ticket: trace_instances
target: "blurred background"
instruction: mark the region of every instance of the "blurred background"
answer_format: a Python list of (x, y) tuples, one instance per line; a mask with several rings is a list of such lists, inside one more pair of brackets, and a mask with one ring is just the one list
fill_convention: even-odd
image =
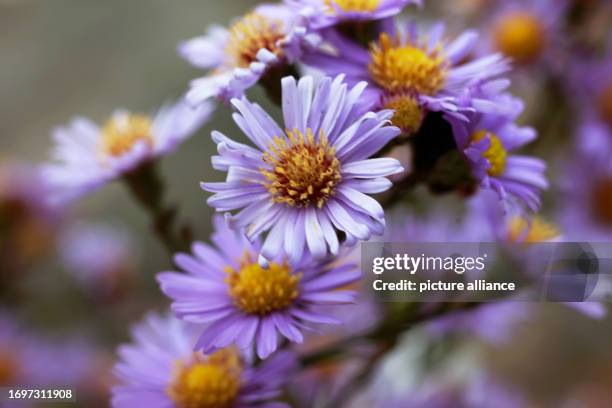
[[(5, 168), (46, 161), (51, 144), (50, 131), (78, 114), (103, 123), (115, 108), (123, 107), (136, 112), (152, 112), (164, 102), (179, 98), (186, 91), (189, 80), (203, 74), (176, 55), (177, 42), (201, 34), (212, 23), (225, 25), (254, 6), (257, 1), (169, 0), (117, 0), (95, 1), (71, 0), (0, 0), (0, 161)], [(12, 203), (2, 203), (0, 215), (3, 230), (19, 235), (19, 247), (11, 247), (3, 240), (0, 287), (0, 384), (16, 371), (9, 358), (15, 344), (32, 345), (46, 355), (34, 358), (46, 363), (43, 369), (32, 368), (62, 383), (77, 384), (87, 390), (80, 406), (105, 406), (115, 347), (128, 339), (130, 325), (150, 309), (162, 310), (169, 304), (158, 289), (153, 275), (171, 266), (167, 253), (150, 232), (149, 220), (118, 181), (70, 208), (70, 216), (51, 214), (32, 219)], [(470, 330), (436, 336), (417, 331), (413, 342), (408, 334), (406, 342), (434, 370), (452, 374), (455, 368), (477, 364), (523, 394), (531, 406), (612, 407), (612, 316), (590, 316), (562, 305), (546, 304), (530, 310), (530, 319), (521, 322), (503, 342), (488, 342)], [(211, 170), (210, 156), (215, 150), (209, 134), (213, 128), (240, 139), (229, 109), (219, 108), (213, 120), (161, 163), (170, 202), (180, 204), (180, 219), (192, 223), (196, 238), (206, 239), (210, 232), (212, 211), (205, 203), (206, 195), (199, 189), (199, 181), (221, 181), (222, 175)], [(567, 153), (558, 146), (571, 143), (573, 101), (550, 104), (565, 92), (558, 77), (551, 78), (543, 66), (526, 64), (515, 69), (513, 91), (527, 100), (527, 113), (520, 122), (539, 127), (540, 139), (529, 152), (545, 158), (550, 164), (553, 183)], [(426, 22), (432, 16), (446, 20), (452, 33), (471, 26), (486, 28), (488, 0), (427, 1), (425, 11), (417, 15)], [(585, 0), (587, 17), (581, 15), (575, 35), (595, 49), (604, 48), (612, 21), (609, 1)], [(552, 214), (558, 205), (553, 190), (545, 199), (545, 212)], [(83, 272), (91, 260), (109, 260), (100, 271)], [(63, 248), (77, 246), (85, 256), (74, 260)], [(266, 106), (264, 95), (256, 88), (252, 96)], [(0, 179), (9, 184), (14, 174), (7, 169)], [(23, 182), (36, 189), (36, 180), (24, 178)]]

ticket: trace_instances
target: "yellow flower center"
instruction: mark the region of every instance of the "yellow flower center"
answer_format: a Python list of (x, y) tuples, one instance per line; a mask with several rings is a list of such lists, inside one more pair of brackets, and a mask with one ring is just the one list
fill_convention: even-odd
[(129, 152), (137, 142), (143, 142), (149, 147), (153, 146), (152, 125), (151, 121), (147, 116), (127, 114), (111, 118), (104, 126), (101, 132), (102, 150), (108, 155), (117, 157)]
[(604, 179), (597, 183), (592, 193), (592, 211), (597, 219), (606, 225), (612, 225), (612, 179)]
[(345, 12), (372, 12), (376, 10), (379, 6), (380, 0), (324, 0), (325, 4), (329, 7), (331, 13), (335, 10), (335, 6), (339, 8)]
[(229, 38), (226, 47), (226, 54), (231, 57), (231, 63), (232, 67), (240, 67), (245, 68), (255, 61), (258, 52), (262, 49), (266, 49), (280, 57), (282, 56), (282, 50), (279, 45), (279, 41), (285, 36), (281, 20), (271, 20), (255, 12), (248, 14), (231, 26), (229, 30)]
[(612, 84), (608, 84), (605, 88), (600, 94), (598, 100), (598, 108), (601, 118), (611, 126), (612, 126)]
[(476, 142), (488, 135), (489, 136), (490, 144), (489, 148), (482, 154), (490, 162), (490, 167), (487, 171), (489, 176), (496, 177), (502, 175), (506, 167), (507, 153), (500, 139), (494, 134), (485, 130), (481, 130), (474, 133), (471, 137), (471, 142)]
[(13, 384), (19, 377), (18, 373), (19, 369), (18, 365), (13, 355), (10, 351), (4, 351), (0, 350), (0, 385), (6, 385)]
[(445, 83), (447, 74), (446, 70), (447, 62), (440, 51), (440, 46), (428, 52), (416, 44), (401, 45), (399, 37), (391, 38), (384, 32), (380, 37), (378, 43), (373, 43), (370, 47), (370, 53), (371, 61), (368, 68), (372, 79), (380, 86), (390, 93), (394, 94), (409, 93), (415, 93), (429, 95), (433, 95), (442, 89)]
[(264, 315), (275, 311), (284, 309), (293, 303), (299, 294), (298, 285), (302, 274), (293, 274), (288, 264), (270, 263), (267, 268), (260, 266), (258, 262), (253, 261), (247, 253), (241, 261), (240, 269), (237, 271), (230, 267), (226, 268), (227, 277), (226, 281), (229, 287), (229, 293), (237, 307), (246, 313)]
[(518, 216), (511, 219), (509, 225), (508, 238), (510, 242), (536, 243), (548, 241), (557, 238), (560, 234), (558, 228), (553, 224), (549, 223), (538, 217), (535, 217), (531, 222), (522, 217)]
[(384, 106), (385, 108), (394, 110), (394, 114), (391, 120), (393, 125), (397, 126), (404, 132), (411, 134), (416, 132), (420, 128), (423, 118), (423, 112), (418, 102), (414, 97), (408, 96), (398, 96), (390, 99)]
[(297, 207), (307, 207), (313, 205), (321, 208), (333, 193), (335, 187), (341, 179), (340, 163), (335, 154), (335, 149), (329, 146), (327, 138), (322, 132), (316, 141), (311, 129), (307, 129), (306, 136), (296, 129), (292, 131), (286, 130), (288, 138), (276, 137), (270, 145), (268, 152), (264, 153), (263, 160), (271, 166), (271, 170), (262, 169), (260, 170), (267, 180), (266, 187), (271, 194), (274, 202), (287, 204)]
[(183, 360), (177, 361), (176, 371), (172, 382), (168, 388), (167, 393), (178, 408), (222, 408), (231, 407), (237, 396), (241, 385), (242, 364), (238, 352), (232, 348), (226, 348), (207, 356), (197, 353), (187, 362)]
[(507, 56), (512, 58), (518, 62), (527, 62), (532, 60), (540, 54), (545, 44), (545, 35), (543, 27), (536, 17), (530, 13), (521, 11), (517, 11), (504, 16), (493, 29), (493, 39), (497, 49)]

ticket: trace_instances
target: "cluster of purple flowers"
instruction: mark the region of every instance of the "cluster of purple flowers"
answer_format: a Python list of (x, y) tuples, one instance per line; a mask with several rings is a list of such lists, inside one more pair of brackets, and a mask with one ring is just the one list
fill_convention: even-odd
[[(554, 17), (539, 18), (543, 6), (529, 7), (519, 4), (492, 12), (489, 42), (485, 43), (475, 30), (449, 36), (443, 23), (424, 25), (398, 17), (401, 11), (422, 5), (420, 0), (287, 0), (259, 6), (227, 27), (211, 26), (205, 35), (182, 42), (177, 48), (181, 57), (207, 74), (192, 81), (184, 98), (150, 116), (118, 110), (101, 126), (81, 117), (54, 131), (53, 160), (40, 169), (49, 203), (63, 205), (96, 190), (113, 180), (124, 180), (137, 192), (141, 174), (195, 133), (212, 117), (215, 100), (234, 112), (232, 118), (246, 140), (212, 131), (218, 154), (211, 156), (212, 167), (226, 175), (223, 182), (201, 182), (209, 206), (217, 210), (210, 242), (190, 242), (191, 254), (179, 251), (174, 257), (175, 269), (157, 274), (160, 289), (171, 301), (171, 316), (150, 315), (133, 329), (133, 343), (120, 347), (112, 400), (114, 407), (284, 407), (282, 387), (298, 363), (288, 344), (304, 342), (305, 333), (342, 322), (332, 311), (336, 305), (353, 303), (358, 295), (354, 285), (362, 278), (358, 267), (347, 259), (348, 248), (386, 233), (386, 204), (414, 183), (425, 184), (434, 195), (449, 192), (475, 197), (463, 231), (491, 228), (493, 235), (461, 236), (467, 240), (502, 239), (525, 242), (547, 241), (560, 237), (558, 229), (533, 215), (541, 209), (541, 193), (549, 187), (544, 160), (514, 152), (537, 138), (535, 129), (518, 124), (525, 103), (508, 92), (511, 67), (537, 61), (544, 63), (556, 42)], [(597, 217), (612, 224), (612, 120), (612, 82), (603, 90), (598, 84), (584, 83), (583, 67), (576, 67), (573, 85), (586, 103), (579, 149), (588, 161), (594, 156), (603, 176), (592, 183), (578, 183), (589, 203), (571, 203), (597, 209)], [(81, 272), (90, 270), (94, 284), (118, 271), (114, 259), (126, 260), (131, 255), (112, 233), (101, 247), (100, 231), (88, 236), (75, 232), (65, 238), (64, 261)], [(505, 304), (500, 309), (484, 308), (473, 314), (458, 314), (431, 324), (432, 332), (459, 325), (478, 332), (475, 320), (505, 314)], [(254, 85), (262, 85), (281, 107), (280, 122), (246, 94)], [(411, 162), (402, 164), (392, 153), (395, 146), (410, 147)], [(425, 240), (431, 229), (422, 232), (414, 222), (407, 233)], [(509, 308), (509, 321), (522, 316), (524, 309)], [(444, 229), (436, 222), (427, 224), (438, 232)], [(88, 268), (102, 258), (108, 262)], [(488, 216), (499, 209), (501, 217)], [(579, 222), (566, 216), (562, 222)], [(490, 193), (494, 199), (478, 199)], [(609, 73), (609, 63), (600, 69)]]

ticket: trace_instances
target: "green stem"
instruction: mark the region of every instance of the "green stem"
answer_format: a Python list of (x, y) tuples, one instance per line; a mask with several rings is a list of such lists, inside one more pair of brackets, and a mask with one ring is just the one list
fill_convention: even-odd
[(174, 224), (177, 212), (176, 207), (165, 205), (163, 201), (165, 187), (162, 180), (157, 173), (154, 162), (148, 162), (141, 166), (124, 177), (127, 186), (132, 195), (135, 199), (149, 214), (152, 220), (152, 228), (155, 233), (171, 256), (178, 251), (184, 250), (188, 248), (188, 243), (183, 241), (177, 234), (175, 230)]

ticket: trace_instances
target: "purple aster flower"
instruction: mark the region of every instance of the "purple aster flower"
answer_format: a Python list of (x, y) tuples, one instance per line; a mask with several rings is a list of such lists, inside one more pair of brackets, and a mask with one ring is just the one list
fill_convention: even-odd
[[(509, 152), (523, 146), (536, 138), (536, 132), (532, 128), (516, 126), (515, 121), (525, 108), (521, 100), (504, 93), (493, 97), (494, 104), (505, 109), (466, 112), (469, 121), (451, 120), (454, 135), (457, 146), (464, 153), (472, 168), (472, 174), (482, 188), (494, 190), (503, 202), (515, 206), (519, 203), (524, 203), (531, 211), (537, 211), (540, 206), (540, 191), (549, 187), (545, 177), (546, 163), (542, 160), (524, 155), (510, 155)], [(499, 84), (494, 81), (484, 86), (496, 89)], [(489, 90), (483, 91), (488, 94)]]
[(43, 174), (50, 187), (52, 200), (62, 202), (74, 199), (96, 190), (110, 181), (119, 177), (154, 159), (169, 153), (190, 136), (209, 118), (213, 110), (212, 104), (206, 104), (195, 110), (181, 101), (173, 105), (164, 106), (152, 118), (141, 114), (132, 114), (125, 111), (116, 111), (103, 126), (99, 127), (88, 119), (80, 117), (74, 119), (68, 126), (56, 129), (53, 134), (56, 144), (53, 154), (54, 162), (43, 166)]
[(497, 51), (512, 59), (512, 62), (519, 66), (539, 62), (550, 64), (555, 64), (559, 60), (558, 54), (561, 49), (562, 35), (561, 31), (563, 27), (565, 14), (567, 10), (568, 0), (511, 0), (497, 3), (492, 11), (486, 30), (489, 35), (483, 36), (484, 41), (483, 52)]
[(25, 355), (27, 359), (27, 382), (32, 385), (59, 386), (68, 386), (84, 392), (92, 392), (96, 387), (101, 385), (98, 381), (103, 377), (98, 370), (102, 364), (102, 355), (89, 340), (78, 336), (59, 338), (43, 338), (39, 337), (30, 339)]
[(570, 91), (572, 96), (571, 100), (576, 101), (575, 108), (579, 113), (579, 123), (577, 131), (577, 139), (578, 149), (589, 157), (589, 160), (595, 160), (604, 165), (610, 165), (612, 154), (612, 52), (608, 52), (607, 56), (600, 60), (587, 59), (576, 56), (577, 62), (573, 64), (570, 77)]
[(204, 354), (193, 351), (194, 327), (172, 317), (163, 317), (151, 314), (133, 329), (133, 343), (121, 346), (118, 352), (121, 360), (116, 364), (114, 371), (120, 383), (113, 388), (112, 406), (116, 408), (143, 406), (154, 408), (169, 407), (247, 407), (251, 406), (275, 408), (286, 407), (283, 403), (270, 401), (280, 396), (281, 388), (296, 364), (295, 358), (288, 352), (279, 353), (256, 367), (252, 367), (235, 348), (225, 348), (210, 354)]
[(392, 183), (385, 177), (403, 171), (399, 161), (389, 158), (369, 158), (399, 134), (399, 129), (386, 125), (392, 114), (388, 109), (377, 113), (366, 112), (358, 101), (367, 84), (360, 83), (351, 88), (344, 84), (342, 75), (333, 79), (325, 78), (315, 87), (312, 77), (304, 77), (297, 83), (291, 76), (282, 79), (284, 126), (280, 127), (260, 106), (245, 99), (231, 101), (238, 112), (234, 114), (234, 120), (256, 147), (238, 143), (217, 132), (212, 134), (220, 155), (212, 158), (214, 168), (227, 172), (226, 182), (203, 183), (202, 188), (215, 194), (208, 199), (208, 204), (220, 211), (242, 210), (235, 215), (226, 215), (229, 222), (234, 229), (245, 228), (247, 237), (252, 240), (264, 232), (268, 232), (261, 250), (264, 259), (275, 259), (283, 250), (292, 262), (301, 261), (305, 246), (317, 258), (322, 258), (328, 253), (337, 254), (339, 249), (338, 230), (345, 234), (347, 243), (368, 239), (373, 235), (381, 235), (385, 225), (384, 212), (379, 203), (367, 195), (387, 190)]
[(570, 162), (566, 162), (563, 183), (560, 187), (560, 204), (558, 218), (566, 240), (576, 242), (582, 241), (593, 242), (612, 242), (612, 163), (608, 157), (608, 163), (588, 155), (579, 155)]
[(185, 273), (167, 272), (157, 275), (162, 291), (173, 300), (172, 309), (178, 317), (196, 323), (208, 323), (195, 346), (207, 353), (234, 343), (242, 349), (250, 348), (254, 344), (259, 357), (265, 358), (277, 350), (279, 334), (294, 342), (302, 343), (303, 337), (300, 329), (306, 329), (315, 324), (340, 324), (339, 320), (322, 312), (318, 307), (328, 305), (352, 303), (355, 293), (351, 290), (339, 290), (357, 280), (362, 276), (357, 267), (351, 264), (336, 266), (312, 261), (306, 258), (298, 262), (273, 260), (264, 268), (257, 260), (262, 247), (258, 242), (250, 243), (243, 234), (229, 229), (220, 216), (214, 220), (216, 232), (211, 236), (216, 248), (200, 242), (193, 244), (193, 255), (179, 254), (175, 257), (175, 262)]
[(531, 308), (528, 304), (519, 302), (511, 302), (499, 302), (482, 305), (473, 310), (457, 311), (438, 318), (427, 323), (427, 328), (432, 334), (441, 336), (451, 332), (457, 333), (458, 332), (474, 335), (483, 340), (496, 344), (500, 344), (507, 343), (511, 337), (514, 329), (519, 322), (527, 320), (532, 313)]
[(241, 97), (247, 89), (254, 85), (271, 69), (295, 62), (300, 56), (304, 47), (314, 46), (318, 41), (318, 35), (307, 32), (300, 16), (285, 5), (263, 4), (238, 20), (228, 29), (216, 25), (209, 28), (207, 34), (181, 43), (178, 50), (181, 56), (196, 67), (209, 70), (209, 74), (201, 78), (193, 80), (186, 98), (193, 104), (199, 104), (208, 99), (215, 96), (226, 102), (235, 97)]
[(77, 337), (50, 339), (37, 336), (25, 328), (20, 322), (7, 312), (0, 310), (0, 386), (15, 385), (28, 386), (42, 385), (46, 386), (59, 385), (71, 387), (81, 387), (85, 378), (91, 378), (99, 356), (95, 348), (83, 338)]
[(77, 223), (63, 232), (60, 242), (60, 255), (67, 270), (75, 276), (86, 290), (105, 298), (121, 294), (130, 284), (135, 271), (137, 255), (127, 231), (119, 227), (107, 224), (83, 223)]
[(350, 21), (362, 21), (377, 20), (396, 15), (400, 13), (406, 6), (411, 4), (422, 5), (422, 0), (286, 0), (286, 3), (308, 19), (310, 26), (315, 29), (327, 27), (340, 23)]
[(24, 273), (33, 262), (41, 258), (51, 246), (61, 219), (61, 215), (58, 209), (50, 207), (46, 201), (48, 189), (37, 168), (26, 164), (8, 161), (4, 162), (0, 161), (0, 293), (3, 287), (7, 288), (9, 279), (20, 276)]
[(235, 142), (217, 131), (212, 134), (220, 155), (212, 158), (214, 168), (228, 172), (226, 181), (218, 183), (202, 183), (202, 189), (216, 193), (208, 199), (208, 204), (220, 211), (243, 210), (234, 216), (226, 214), (230, 225), (236, 229), (245, 228), (247, 236), (251, 241), (264, 232), (268, 232), (261, 250), (264, 259), (273, 259), (284, 251), (291, 261), (300, 261), (306, 246), (316, 258), (322, 258), (328, 253), (337, 254), (339, 247), (337, 231), (343, 231), (348, 243), (368, 239), (383, 232), (385, 223), (383, 210), (380, 204), (366, 194), (386, 191), (392, 183), (384, 177), (404, 170), (397, 160), (388, 158), (368, 159), (400, 133), (398, 128), (386, 125), (392, 113), (387, 110), (376, 113), (366, 112), (359, 100), (366, 86), (363, 82), (350, 89), (342, 82), (343, 76), (333, 79), (325, 78), (315, 87), (312, 77), (303, 77), (297, 84), (291, 76), (282, 80), (283, 96), (284, 132), (260, 106), (245, 99), (231, 101), (238, 112), (234, 114), (234, 120), (256, 147)]
[(375, 109), (387, 108), (395, 111), (392, 122), (406, 133), (418, 131), (427, 111), (445, 112), (449, 116), (465, 119), (458, 102), (458, 97), (473, 85), (479, 84), (508, 70), (509, 66), (499, 53), (466, 62), (467, 57), (474, 49), (478, 36), (475, 31), (466, 31), (451, 42), (444, 40), (444, 24), (436, 24), (426, 32), (413, 23), (397, 27), (390, 18), (383, 24), (384, 30), (375, 41), (365, 48), (333, 31), (326, 33), (327, 47), (305, 57), (305, 62), (329, 75), (346, 74), (346, 81), (350, 86), (363, 80), (371, 84), (362, 96), (362, 100)]

